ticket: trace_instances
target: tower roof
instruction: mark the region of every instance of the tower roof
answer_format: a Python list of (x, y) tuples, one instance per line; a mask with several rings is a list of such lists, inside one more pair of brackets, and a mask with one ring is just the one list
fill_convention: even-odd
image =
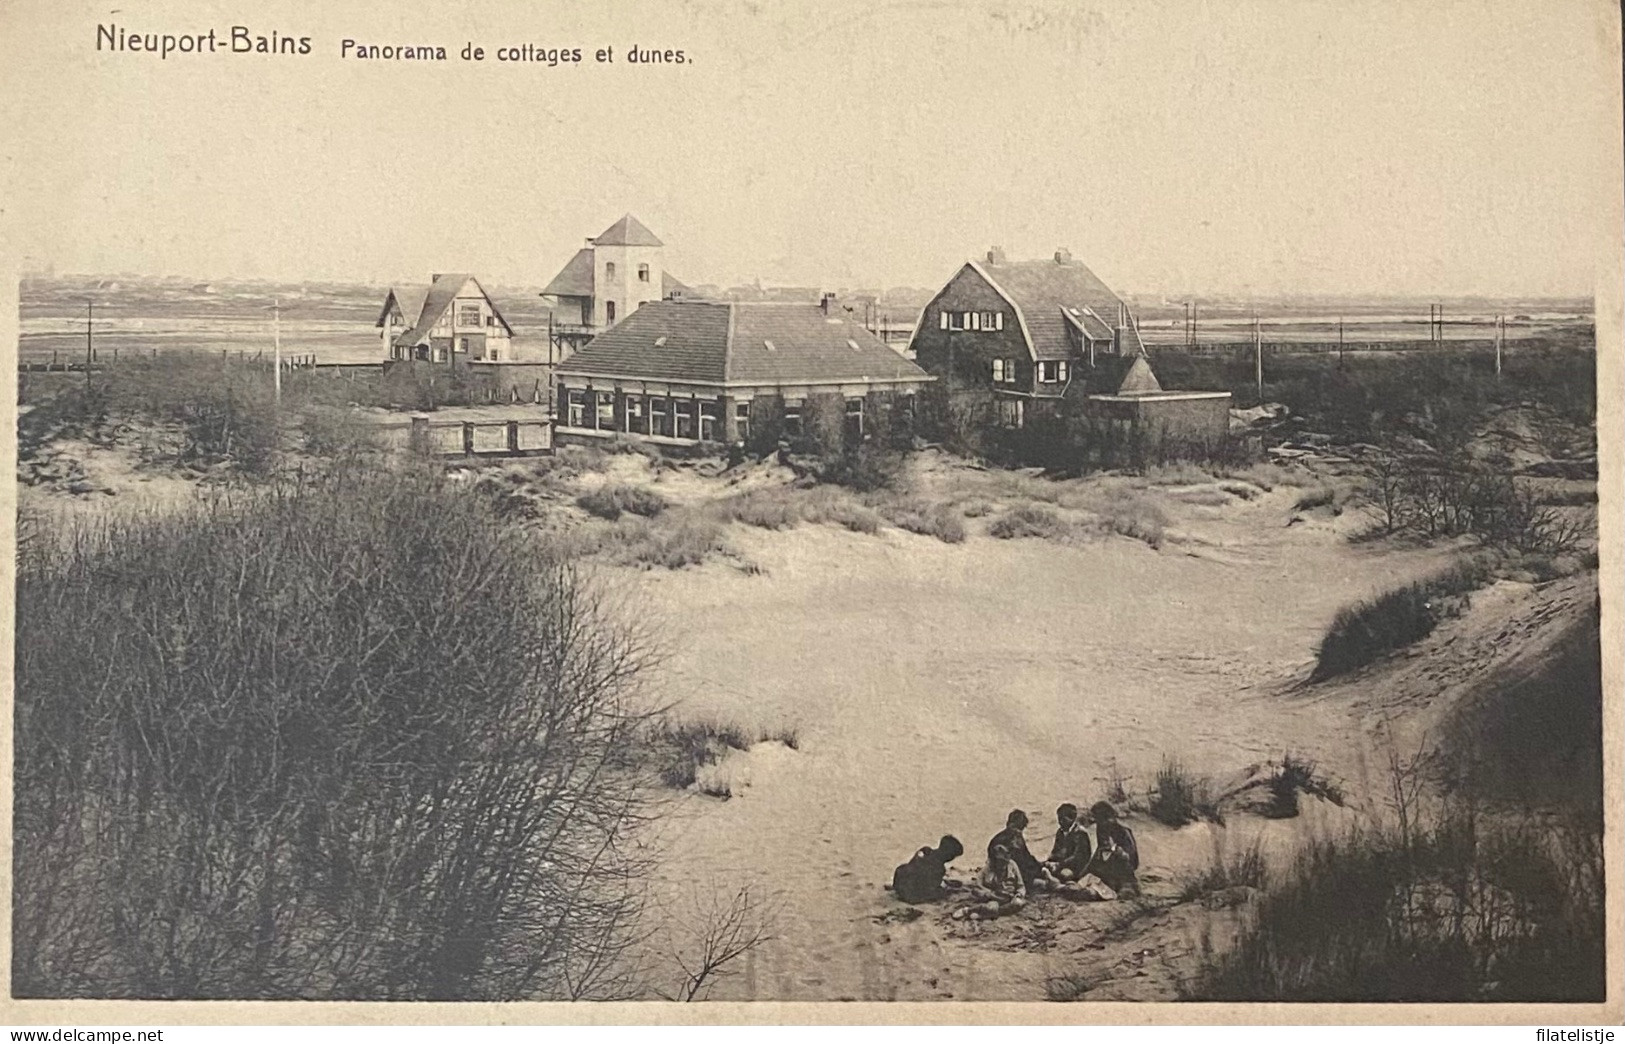
[(594, 246), (621, 246), (660, 247), (664, 244), (644, 225), (628, 212), (593, 240)]

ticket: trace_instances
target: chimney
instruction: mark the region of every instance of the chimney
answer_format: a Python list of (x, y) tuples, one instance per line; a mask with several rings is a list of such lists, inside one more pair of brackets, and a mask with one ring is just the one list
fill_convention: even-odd
[(986, 252), (986, 259), (989, 264), (999, 265), (1006, 263), (1006, 255), (1002, 247), (994, 245)]
[(1117, 304), (1117, 310), (1116, 321), (1113, 328), (1113, 349), (1115, 354), (1123, 355), (1122, 331), (1124, 324), (1125, 306), (1120, 299)]
[(1072, 256), (1069, 250), (1063, 247), (1057, 249), (1054, 255), (1054, 259), (1057, 264), (1065, 264), (1071, 262)]
[(820, 303), (820, 307), (826, 316), (834, 313), (836, 295), (831, 292), (824, 292), (821, 297)]

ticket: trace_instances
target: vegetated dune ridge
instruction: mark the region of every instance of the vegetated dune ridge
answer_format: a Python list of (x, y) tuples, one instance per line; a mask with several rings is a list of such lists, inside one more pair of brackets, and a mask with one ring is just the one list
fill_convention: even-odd
[[(1141, 794), (1165, 755), (1220, 781), (1290, 751), (1346, 785), (1352, 808), (1375, 802), (1386, 756), (1376, 723), (1392, 719), (1401, 743), (1435, 722), (1456, 696), (1523, 646), (1548, 640), (1586, 601), (1584, 576), (1539, 586), (1501, 581), (1416, 648), (1328, 686), (1303, 687), (1320, 633), (1338, 607), (1436, 569), (1448, 552), (1349, 545), (1343, 521), (1319, 516), (1291, 526), (1293, 490), (1284, 489), (1221, 509), (1186, 508), (1161, 551), (1119, 536), (1080, 546), (976, 536), (959, 546), (889, 530), (879, 538), (808, 526), (784, 532), (736, 533), (736, 541), (767, 576), (747, 576), (717, 563), (681, 572), (644, 574), (643, 598), (674, 650), (661, 679), (685, 716), (769, 729), (795, 727), (799, 751), (768, 742), (723, 764), (734, 797), (724, 802), (695, 794), (674, 817), (664, 895), (743, 885), (779, 895), (774, 939), (713, 993), (717, 999), (1042, 999), (1054, 978), (1083, 975), (1090, 998), (1170, 999), (1204, 923), (1217, 943), (1234, 915), (1187, 902), (1136, 920), (1132, 903), (1081, 905), (1044, 897), (1019, 916), (983, 926), (946, 921), (938, 907), (913, 920), (883, 888), (894, 865), (946, 832), (958, 835), (968, 850), (953, 869), (969, 878), (1010, 808), (1027, 810), (1031, 847), (1046, 849), (1057, 802), (1089, 803), (1105, 794), (1113, 764)], [(1284, 853), (1305, 831), (1334, 829), (1353, 812), (1306, 798), (1304, 817), (1273, 822), (1246, 815), (1172, 831), (1136, 816), (1151, 897), (1173, 899), (1183, 878), (1211, 863), (1216, 843), (1234, 850), (1259, 838), (1266, 852)]]

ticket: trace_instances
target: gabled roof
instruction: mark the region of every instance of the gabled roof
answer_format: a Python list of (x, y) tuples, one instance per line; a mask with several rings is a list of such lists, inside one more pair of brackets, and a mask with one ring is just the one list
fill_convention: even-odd
[(593, 253), (590, 247), (579, 250), (541, 292), (541, 296), (559, 296), (590, 297), (593, 293)]
[(383, 327), (392, 310), (399, 310), (405, 322), (415, 322), (416, 318), (421, 312), (429, 289), (427, 285), (412, 285), (410, 286), (392, 287), (387, 295), (378, 319), (374, 325), (378, 327)]
[(645, 304), (571, 356), (559, 369), (560, 374), (673, 381), (714, 385), (787, 384), (899, 379), (927, 380), (925, 372), (845, 316), (827, 315), (819, 305), (742, 302), (664, 301)]
[[(424, 343), (428, 338), (430, 331), (466, 284), (473, 283), (507, 333), (512, 336), (512, 328), (485, 290), (471, 274), (465, 273), (436, 274), (434, 280), (424, 291), (414, 324), (395, 339), (395, 345), (411, 347)], [(402, 304), (403, 314), (411, 318), (412, 314), (406, 307), (406, 302), (396, 295), (397, 302)]]
[[(1127, 307), (1087, 266), (1076, 260), (1048, 261), (974, 261), (971, 266), (1020, 309), (1035, 359), (1065, 359), (1072, 355), (1072, 343), (1068, 330), (1069, 325), (1080, 328), (1096, 339), (1110, 339), (1112, 325), (1116, 323), (1120, 306)], [(1131, 324), (1125, 324), (1125, 352), (1130, 351), (1127, 332)], [(1075, 318), (1070, 314), (1074, 308), (1079, 313)], [(1138, 336), (1132, 340), (1137, 349)]]
[(645, 226), (628, 212), (593, 240), (594, 245), (613, 246), (659, 247), (664, 244)]

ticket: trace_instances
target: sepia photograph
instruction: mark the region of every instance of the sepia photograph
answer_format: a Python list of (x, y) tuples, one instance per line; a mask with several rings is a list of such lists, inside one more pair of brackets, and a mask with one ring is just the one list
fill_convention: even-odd
[[(1026, 0), (411, 5), (5, 2), (4, 338), (15, 359), (8, 600), (8, 1022), (97, 1021), (95, 1002), (287, 1001), (229, 1018), (261, 1023), (313, 1002), (580, 1002), (515, 1010), (518, 1021), (734, 1021), (789, 1001), (813, 1005), (781, 1021), (1224, 1020), (1222, 1005), (1288, 1002), (1326, 1022), (1397, 1018), (1388, 1006), (1448, 1005), (1446, 1021), (1619, 1019), (1621, 10), (1604, 2), (1069, 3)], [(359, 1004), (373, 1022), (440, 1017)]]

